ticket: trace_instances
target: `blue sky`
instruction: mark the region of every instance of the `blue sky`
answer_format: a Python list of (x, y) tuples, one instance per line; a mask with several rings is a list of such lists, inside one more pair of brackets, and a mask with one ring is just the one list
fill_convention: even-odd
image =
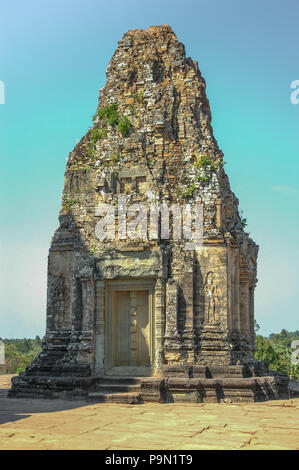
[(0, 238), (0, 337), (18, 337), (43, 335), (45, 330), (46, 278), (48, 249), (54, 231), (57, 227), (65, 164), (69, 153), (91, 124), (91, 118), (96, 108), (99, 89), (104, 86), (106, 68), (119, 40), (127, 30), (157, 24), (170, 24), (180, 41), (185, 44), (187, 55), (196, 60), (207, 83), (207, 92), (212, 111), (215, 136), (225, 155), (226, 169), (233, 189), (248, 220), (248, 230), (260, 247), (258, 270), (259, 283), (256, 292), (256, 318), (264, 335), (284, 329), (298, 329), (299, 283), (298, 205), (299, 201), (299, 106), (291, 103), (291, 82), (299, 79), (299, 2), (295, 0), (225, 0), (144, 1), (122, 0), (0, 0), (0, 79), (5, 85), (5, 104), (0, 105), (0, 205), (1, 215)]

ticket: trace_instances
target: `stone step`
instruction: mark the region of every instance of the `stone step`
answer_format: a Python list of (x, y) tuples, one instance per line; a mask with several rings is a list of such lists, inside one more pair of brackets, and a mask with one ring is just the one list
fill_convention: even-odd
[(127, 384), (107, 383), (100, 383), (95, 386), (96, 391), (103, 393), (117, 393), (132, 392), (136, 392), (140, 391), (140, 385), (138, 384)]
[(99, 402), (97, 403), (105, 402), (124, 403), (131, 404), (135, 404), (142, 403), (140, 393), (136, 392), (126, 393), (109, 393), (93, 392), (88, 394), (88, 401), (91, 402)]
[(111, 384), (122, 385), (132, 385), (139, 384), (141, 380), (142, 379), (138, 377), (126, 376), (105, 376), (101, 377), (96, 378), (96, 385), (100, 384), (107, 385)]

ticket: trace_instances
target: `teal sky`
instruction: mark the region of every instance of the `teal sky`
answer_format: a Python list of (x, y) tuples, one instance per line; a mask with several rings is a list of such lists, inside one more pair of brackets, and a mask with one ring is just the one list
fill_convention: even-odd
[(46, 278), (48, 249), (54, 231), (57, 227), (65, 164), (69, 153), (91, 124), (91, 117), (96, 110), (99, 89), (104, 86), (106, 68), (119, 40), (127, 30), (158, 24), (169, 24), (185, 47), (187, 55), (196, 60), (207, 83), (207, 92), (212, 111), (215, 136), (225, 155), (226, 168), (232, 187), (248, 220), (248, 230), (260, 247), (258, 270), (259, 283), (256, 292), (256, 318), (264, 335), (284, 329), (299, 329), (298, 315), (299, 311), (299, 210), (299, 106), (291, 103), (291, 82), (299, 79), (299, 2), (295, 0), (165, 0), (161, 1), (109, 0), (0, 0), (0, 79), (5, 85), (5, 104), (0, 104), (0, 204), (1, 216), (0, 239), (0, 337), (18, 337), (43, 335), (45, 330)]

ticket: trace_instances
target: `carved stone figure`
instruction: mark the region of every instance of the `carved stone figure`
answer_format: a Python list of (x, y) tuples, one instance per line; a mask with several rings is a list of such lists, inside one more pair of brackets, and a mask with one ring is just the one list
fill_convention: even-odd
[(65, 297), (66, 291), (65, 281), (63, 275), (60, 275), (56, 280), (54, 285), (53, 292), (53, 306), (54, 324), (55, 324), (57, 328), (61, 328), (63, 326), (64, 318)]
[(216, 319), (215, 316), (216, 306), (216, 302), (217, 298), (216, 295), (217, 289), (215, 284), (214, 283), (214, 273), (210, 271), (207, 275), (204, 289), (205, 291), (205, 323), (211, 324), (215, 323)]

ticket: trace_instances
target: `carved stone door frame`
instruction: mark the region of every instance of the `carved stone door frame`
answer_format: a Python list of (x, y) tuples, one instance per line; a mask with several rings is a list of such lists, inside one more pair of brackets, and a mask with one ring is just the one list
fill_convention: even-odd
[[(113, 346), (112, 342), (113, 334), (113, 298), (115, 293), (121, 291), (148, 291), (149, 334), (149, 352), (150, 362), (149, 373), (153, 372), (155, 364), (155, 307), (154, 303), (155, 284), (155, 280), (117, 280), (107, 281), (106, 285), (105, 294), (105, 344), (104, 367), (104, 373), (135, 374), (142, 373), (143, 368), (134, 365), (122, 368), (120, 367), (114, 367), (113, 358)], [(132, 316), (132, 321), (134, 324), (134, 319)], [(132, 315), (134, 316), (134, 311)]]

